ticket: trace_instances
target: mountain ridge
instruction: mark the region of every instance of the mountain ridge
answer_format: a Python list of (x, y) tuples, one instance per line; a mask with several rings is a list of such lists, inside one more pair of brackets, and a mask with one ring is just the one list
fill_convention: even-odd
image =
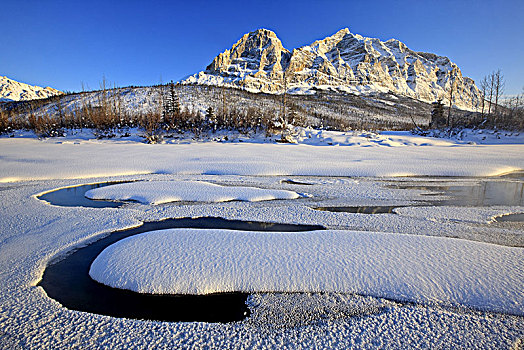
[(53, 96), (63, 94), (63, 92), (50, 87), (43, 87), (22, 83), (9, 78), (6, 76), (0, 76), (0, 102), (4, 102), (19, 101), (37, 99), (47, 98)]
[(449, 104), (449, 91), (453, 85), (453, 106), (469, 110), (477, 109), (481, 101), (480, 93), (473, 80), (462, 75), (460, 68), (447, 57), (431, 53), (413, 51), (396, 38), (384, 41), (351, 33), (348, 28), (343, 28), (332, 35), (290, 51), (284, 47), (275, 33), (267, 29), (259, 29), (243, 35), (231, 48), (219, 54), (205, 70), (192, 75), (180, 82), (184, 84), (193, 84), (223, 86), (239, 88), (249, 91), (279, 94), (285, 90), (291, 93), (312, 93), (317, 89), (332, 89), (345, 93), (388, 92), (414, 98), (426, 102), (433, 102), (440, 99)]

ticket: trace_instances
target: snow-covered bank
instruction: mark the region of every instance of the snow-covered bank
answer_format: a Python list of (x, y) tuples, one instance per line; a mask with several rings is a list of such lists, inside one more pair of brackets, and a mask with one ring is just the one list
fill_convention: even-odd
[[(213, 142), (148, 145), (131, 140), (123, 142), (60, 138), (41, 141), (34, 139), (0, 138), (0, 177), (3, 181), (14, 180), (19, 182), (0, 183), (0, 344), (0, 348), (42, 349), (101, 348), (311, 348), (510, 348), (524, 336), (524, 317), (426, 305), (388, 302), (368, 296), (371, 312), (354, 312), (351, 300), (361, 298), (350, 294), (322, 294), (304, 306), (303, 301), (314, 297), (307, 293), (252, 298), (254, 318), (233, 324), (159, 322), (115, 318), (70, 310), (48, 297), (38, 283), (46, 266), (51, 260), (110, 232), (136, 226), (141, 222), (175, 218), (211, 216), (234, 220), (322, 225), (331, 229), (451, 237), (515, 247), (524, 247), (522, 226), (491, 222), (493, 217), (523, 211), (521, 206), (501, 206), (480, 208), (416, 207), (399, 209), (397, 214), (370, 215), (319, 211), (311, 207), (346, 205), (409, 205), (416, 201), (440, 198), (423, 196), (423, 190), (391, 188), (411, 180), (422, 186), (428, 181), (433, 185), (452, 186), (458, 182), (472, 184), (484, 179), (390, 179), (323, 177), (299, 177), (294, 175), (375, 175), (394, 174), (489, 175), (524, 168), (522, 145), (469, 145), (452, 141), (415, 137), (410, 145), (407, 135), (394, 134), (400, 144), (393, 144), (392, 136), (381, 144), (375, 136), (332, 134), (322, 132), (323, 139), (349, 137), (347, 144), (329, 146)], [(311, 198), (275, 201), (167, 204), (162, 205), (128, 204), (121, 208), (90, 208), (54, 206), (36, 199), (36, 194), (87, 182), (137, 181), (201, 181), (228, 186), (245, 186), (312, 194)], [(488, 181), (521, 181), (521, 179), (497, 178)], [(279, 174), (290, 174), (285, 176), (251, 176), (251, 174)], [(271, 328), (275, 318), (279, 318), (279, 329)], [(303, 186), (286, 180), (311, 184)], [(308, 312), (309, 305), (320, 309)], [(498, 272), (496, 266), (489, 274)]]
[[(366, 296), (372, 306), (378, 303), (380, 307), (364, 313), (354, 311), (350, 301), (356, 297), (337, 293), (307, 304), (322, 310), (308, 310), (303, 301), (313, 297), (309, 294), (284, 294), (276, 298), (255, 298), (256, 318), (233, 324), (156, 322), (115, 318), (69, 310), (47, 296), (41, 287), (36, 286), (46, 265), (50, 260), (109, 232), (137, 225), (141, 221), (159, 220), (169, 217), (190, 217), (213, 216), (239, 220), (291, 223), (312, 223), (341, 228), (442, 236), (495, 241), (499, 244), (522, 244), (522, 232), (492, 225), (474, 224), (467, 218), (462, 221), (450, 221), (436, 217), (392, 215), (371, 215), (324, 212), (310, 209), (307, 201), (333, 198), (358, 205), (374, 201), (399, 200), (403, 202), (417, 199), (416, 191), (400, 191), (387, 188), (385, 181), (335, 178), (294, 178), (314, 185), (306, 186), (281, 184), (282, 177), (163, 175), (142, 175), (116, 178), (95, 178), (94, 182), (125, 180), (191, 180), (234, 185), (240, 184), (263, 188), (305, 189), (313, 195), (312, 199), (256, 202), (235, 202), (186, 205), (131, 205), (117, 209), (104, 209), (52, 206), (34, 198), (35, 194), (84, 182), (86, 180), (53, 180), (0, 184), (0, 284), (0, 348), (55, 349), (87, 348), (92, 349), (123, 348), (198, 348), (207, 346), (221, 348), (364, 348), (368, 347), (389, 348), (509, 348), (524, 335), (523, 317), (449, 309), (417, 304), (386, 303)], [(519, 208), (505, 210), (501, 208), (492, 213), (513, 212)], [(272, 328), (275, 317), (279, 319), (279, 329)], [(301, 323), (304, 318), (310, 321)]]
[(243, 175), (308, 175), (331, 176), (391, 176), (414, 175), (471, 176), (491, 176), (524, 169), (524, 144), (471, 145), (443, 140), (404, 135), (385, 136), (375, 141), (363, 136), (344, 136), (338, 132), (338, 138), (345, 137), (347, 146), (332, 146), (322, 147), (303, 144), (239, 143), (228, 143), (212, 142), (185, 144), (168, 144), (150, 145), (128, 141), (72, 140), (49, 139), (45, 141), (33, 139), (0, 139), (0, 182), (6, 182), (43, 179), (78, 178), (156, 173), (161, 174), (220, 174)]
[(181, 229), (150, 232), (125, 239), (105, 249), (92, 264), (89, 275), (96, 280), (110, 286), (144, 293), (163, 294), (203, 294), (238, 291), (249, 292), (328, 292), (351, 293), (426, 303), (434, 301), (524, 315), (524, 270), (524, 255), (521, 248), (506, 247), (449, 238), (349, 231), (322, 231), (297, 233), (247, 232), (220, 230), (188, 230)]
[(223, 202), (236, 200), (252, 202), (279, 199), (295, 199), (301, 196), (297, 193), (292, 191), (278, 190), (270, 190), (251, 187), (235, 186), (237, 187), (227, 187), (200, 181), (155, 181), (153, 182), (143, 182), (120, 184), (94, 189), (86, 192), (85, 196), (92, 199), (105, 199), (123, 201), (136, 201), (147, 204), (158, 204), (181, 201), (204, 202)]

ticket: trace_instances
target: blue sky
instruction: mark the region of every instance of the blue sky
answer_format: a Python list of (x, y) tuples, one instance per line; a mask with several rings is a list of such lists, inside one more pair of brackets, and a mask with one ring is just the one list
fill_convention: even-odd
[(3, 30), (0, 36), (0, 75), (35, 85), (51, 86), (61, 90), (80, 91), (83, 84), (90, 89), (98, 89), (103, 76), (110, 82), (118, 86), (155, 84), (161, 81), (177, 80), (205, 68), (217, 54), (231, 47), (243, 34), (258, 28), (267, 28), (276, 32), (286, 48), (292, 49), (331, 35), (340, 29), (347, 27), (354, 33), (386, 40), (392, 38), (400, 39), (410, 48), (417, 51), (425, 51), (447, 56), (460, 67), (464, 75), (471, 77), (478, 83), (482, 77), (494, 70), (501, 69), (506, 79), (506, 93), (519, 94), (524, 86), (524, 20), (524, 1), (423, 1), (355, 1), (329, 0), (203, 1), (199, 0), (171, 1), (110, 1), (0, 0), (0, 20)]

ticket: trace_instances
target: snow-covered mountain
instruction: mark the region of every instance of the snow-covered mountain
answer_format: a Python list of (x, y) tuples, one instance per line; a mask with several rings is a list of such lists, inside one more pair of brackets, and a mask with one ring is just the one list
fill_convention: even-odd
[(27, 100), (46, 98), (52, 96), (62, 94), (62, 92), (58, 90), (48, 87), (42, 88), (44, 87), (34, 86), (16, 81), (8, 78), (5, 76), (0, 76), (0, 102)]
[(285, 49), (275, 33), (266, 29), (259, 29), (244, 35), (232, 48), (218, 55), (206, 69), (183, 80), (182, 84), (198, 84), (235, 87), (255, 92), (281, 93), (285, 90), (292, 93), (307, 93), (319, 89), (333, 89), (343, 92), (361, 93), (366, 92), (389, 92), (429, 102), (442, 98), (444, 102), (448, 102), (450, 89), (453, 85), (453, 105), (459, 108), (473, 110), (479, 106), (481, 99), (479, 91), (472, 79), (462, 76), (460, 69), (449, 58), (430, 53), (412, 51), (403, 43), (395, 39), (384, 41), (353, 34), (346, 28), (329, 37), (290, 51)]

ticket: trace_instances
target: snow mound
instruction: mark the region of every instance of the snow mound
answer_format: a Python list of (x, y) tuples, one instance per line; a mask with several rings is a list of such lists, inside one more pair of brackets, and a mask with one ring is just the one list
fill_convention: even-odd
[(328, 292), (351, 293), (420, 302), (441, 302), (445, 304), (470, 306), (488, 310), (524, 315), (524, 269), (523, 249), (450, 238), (367, 232), (332, 230), (301, 233), (249, 232), (221, 230), (174, 229), (146, 233), (124, 239), (106, 248), (93, 262), (89, 273), (92, 278), (109, 286), (144, 293), (177, 294), (202, 294), (237, 291), (252, 292)]
[(295, 199), (301, 196), (297, 193), (292, 191), (282, 190), (263, 189), (251, 187), (228, 187), (201, 181), (152, 181), (150, 182), (140, 182), (119, 184), (91, 190), (86, 192), (85, 196), (90, 199), (109, 200), (131, 200), (140, 202), (146, 204), (158, 204), (181, 201), (202, 202), (223, 202), (236, 200), (253, 202), (280, 199)]

